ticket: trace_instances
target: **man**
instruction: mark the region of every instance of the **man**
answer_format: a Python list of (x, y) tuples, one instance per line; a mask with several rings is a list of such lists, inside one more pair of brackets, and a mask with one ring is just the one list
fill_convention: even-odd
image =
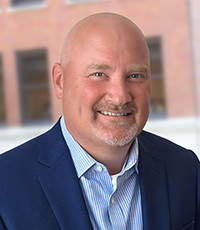
[(63, 116), (50, 131), (0, 156), (0, 210), (1, 218), (0, 229), (19, 230), (55, 230), (59, 229), (68, 230), (112, 229), (117, 230), (200, 230), (200, 171), (199, 162), (195, 154), (176, 145), (158, 136), (142, 131), (149, 115), (150, 74), (149, 52), (143, 34), (135, 24), (125, 17), (116, 14), (102, 13), (87, 17), (74, 26), (66, 38), (61, 55), (61, 62), (54, 65), (52, 72), (54, 88), (57, 97), (62, 100)]

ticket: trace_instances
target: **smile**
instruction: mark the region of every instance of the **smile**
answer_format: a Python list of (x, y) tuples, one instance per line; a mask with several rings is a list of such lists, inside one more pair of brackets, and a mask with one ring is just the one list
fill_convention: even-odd
[(127, 116), (131, 114), (132, 113), (115, 113), (104, 111), (99, 111), (99, 113), (100, 113), (107, 116)]

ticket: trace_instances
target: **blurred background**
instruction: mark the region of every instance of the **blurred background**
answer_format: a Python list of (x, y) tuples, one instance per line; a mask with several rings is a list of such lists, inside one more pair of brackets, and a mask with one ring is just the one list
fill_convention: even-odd
[(200, 0), (194, 0), (0, 0), (0, 7), (0, 152), (3, 152), (47, 130), (57, 121), (61, 114), (61, 103), (54, 95), (51, 78), (51, 69), (54, 63), (59, 61), (59, 57), (64, 39), (66, 35), (73, 25), (81, 19), (91, 14), (99, 12), (112, 12), (121, 14), (129, 18), (139, 26), (145, 35), (150, 51), (151, 58), (152, 86), (150, 116), (145, 129), (154, 133), (165, 137), (185, 147), (193, 150), (200, 158), (200, 29)]

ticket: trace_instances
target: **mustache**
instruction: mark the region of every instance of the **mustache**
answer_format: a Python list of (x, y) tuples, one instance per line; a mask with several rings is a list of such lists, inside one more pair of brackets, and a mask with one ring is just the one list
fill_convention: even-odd
[(138, 111), (138, 107), (136, 105), (132, 105), (131, 103), (122, 104), (120, 105), (112, 103), (105, 103), (103, 104), (98, 104), (94, 105), (93, 110), (96, 111), (106, 111), (126, 113), (131, 113), (136, 114)]

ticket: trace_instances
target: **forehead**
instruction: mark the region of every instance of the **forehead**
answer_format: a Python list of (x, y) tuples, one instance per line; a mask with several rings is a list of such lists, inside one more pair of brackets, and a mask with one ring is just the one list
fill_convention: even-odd
[(101, 33), (100, 34), (100, 30), (98, 33), (89, 35), (87, 34), (82, 34), (82, 38), (78, 39), (72, 43), (70, 52), (77, 54), (80, 53), (91, 53), (98, 52), (99, 55), (106, 55), (104, 54), (111, 55), (125, 55), (129, 56), (134, 55), (141, 55), (148, 56), (148, 50), (147, 46), (142, 38), (138, 36), (134, 36), (134, 34), (127, 33), (125, 34), (120, 34), (109, 32), (105, 33), (105, 31)]
[(148, 65), (149, 57), (149, 53), (146, 42), (142, 34), (139, 29), (129, 22), (124, 22), (123, 20), (118, 23), (112, 20), (108, 20), (106, 21), (85, 23), (85, 24), (77, 27), (70, 35), (66, 44), (66, 48), (64, 51), (67, 56), (68, 62), (77, 62), (86, 63), (87, 65), (95, 63), (100, 64), (106, 64), (110, 61), (123, 62), (123, 60), (127, 62), (129, 60), (134, 63), (139, 64), (144, 64)]
[(71, 40), (71, 45), (73, 45), (73, 48), (79, 47), (79, 49), (85, 47), (89, 49), (90, 45), (92, 45), (98, 48), (98, 45), (101, 49), (103, 46), (107, 48), (114, 48), (117, 46), (118, 49), (123, 49), (124, 48), (126, 49), (135, 47), (135, 48), (139, 47), (143, 47), (147, 48), (146, 42), (143, 35), (138, 28), (131, 24), (124, 23), (119, 25), (114, 22), (112, 22), (108, 21), (108, 24), (100, 23), (98, 24), (86, 25), (80, 28), (80, 30), (77, 30)]

